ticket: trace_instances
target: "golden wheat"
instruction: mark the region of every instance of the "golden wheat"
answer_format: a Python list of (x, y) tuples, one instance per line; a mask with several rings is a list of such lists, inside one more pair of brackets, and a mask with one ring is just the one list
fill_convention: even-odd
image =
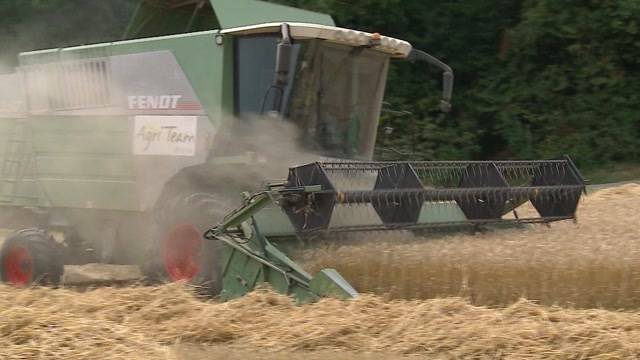
[(371, 233), (365, 242), (347, 246), (330, 246), (303, 253), (302, 260), (312, 272), (324, 267), (334, 267), (360, 291), (387, 294), (395, 298), (411, 298), (422, 299), (446, 296), (468, 296), (474, 304), (492, 305), (509, 304), (523, 297), (550, 305), (557, 304), (586, 308), (595, 307), (640, 309), (640, 189), (640, 184), (630, 184), (602, 190), (588, 196), (581, 202), (578, 214), (578, 223), (566, 222), (555, 223), (550, 226), (536, 225), (523, 229), (497, 230), (483, 233), (442, 235), (420, 238), (406, 234), (400, 236)]
[(415, 354), (444, 358), (494, 358), (515, 359), (570, 358), (628, 358), (640, 355), (640, 314), (602, 310), (575, 310), (541, 306), (523, 299), (505, 308), (490, 308), (471, 305), (467, 300), (458, 298), (389, 301), (373, 295), (364, 295), (352, 301), (324, 299), (312, 305), (295, 306), (289, 298), (264, 290), (259, 290), (243, 298), (225, 303), (207, 302), (195, 297), (190, 290), (178, 284), (164, 286), (117, 289), (103, 288), (80, 293), (69, 290), (0, 288), (0, 358), (89, 359), (172, 359), (177, 357), (171, 346), (180, 343), (223, 345), (229, 348), (294, 352), (299, 357), (311, 351), (336, 351), (352, 353), (383, 353), (389, 355)]

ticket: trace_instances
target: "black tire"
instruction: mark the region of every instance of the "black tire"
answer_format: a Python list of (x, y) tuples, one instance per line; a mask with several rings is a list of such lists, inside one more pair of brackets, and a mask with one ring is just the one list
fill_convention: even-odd
[(34, 285), (57, 286), (64, 272), (64, 268), (59, 244), (49, 235), (45, 231), (37, 229), (24, 229), (11, 234), (6, 240), (0, 251), (0, 277), (2, 281), (19, 287)]
[[(179, 193), (162, 202), (156, 209), (154, 215), (154, 225), (146, 262), (143, 266), (143, 271), (147, 280), (151, 282), (168, 282), (181, 280), (179, 274), (185, 273), (183, 279), (198, 287), (201, 293), (212, 296), (218, 295), (222, 288), (222, 273), (221, 268), (222, 244), (216, 241), (205, 240), (202, 236), (206, 230), (218, 223), (233, 207), (229, 201), (221, 200), (223, 196), (206, 191), (196, 191)], [(191, 249), (197, 235), (200, 245), (197, 255), (184, 255), (191, 260), (185, 262), (195, 266), (182, 266), (185, 261), (178, 261), (179, 265), (175, 265), (170, 259), (175, 258), (168, 255), (177, 243), (184, 249)], [(175, 268), (188, 268), (176, 274)], [(190, 250), (184, 253), (193, 254)]]

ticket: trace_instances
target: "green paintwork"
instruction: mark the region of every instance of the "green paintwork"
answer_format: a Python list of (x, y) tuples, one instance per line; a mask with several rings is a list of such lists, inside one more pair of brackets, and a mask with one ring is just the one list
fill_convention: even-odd
[[(258, 223), (263, 235), (270, 237), (288, 236), (295, 231), (289, 220), (279, 207), (267, 207), (254, 216), (254, 220)], [(466, 218), (464, 214), (457, 204), (453, 203), (433, 203), (425, 202), (422, 207), (418, 220), (419, 223), (438, 223), (448, 221), (457, 221), (464, 222)], [(335, 209), (332, 217), (332, 221), (338, 222), (346, 222), (351, 225), (358, 225), (356, 219), (347, 216), (340, 216), (340, 209)], [(372, 217), (366, 218), (367, 222), (376, 215), (372, 215)]]
[(254, 220), (258, 225), (263, 235), (268, 237), (287, 236), (295, 232), (295, 231), (288, 218), (282, 211), (280, 207), (276, 206), (265, 207), (261, 212), (254, 215)]
[[(142, 210), (137, 198), (135, 160), (131, 150), (130, 117), (126, 115), (109, 116), (108, 120), (95, 115), (64, 115), (53, 113), (41, 115), (30, 115), (28, 121), (32, 134), (30, 156), (34, 159), (35, 167), (30, 179), (26, 178), (18, 193), (7, 194), (0, 188), (3, 199), (10, 199), (12, 205), (87, 208), (110, 210), (137, 211)], [(146, 53), (169, 50), (181, 68), (211, 121), (215, 123), (231, 117), (224, 115), (233, 113), (234, 96), (233, 89), (233, 43), (231, 35), (220, 35), (217, 30), (183, 33), (187, 31), (240, 26), (280, 20), (317, 23), (327, 25), (334, 25), (330, 16), (254, 0), (212, 1), (212, 7), (206, 6), (189, 29), (182, 29), (186, 16), (191, 17), (193, 8), (156, 8), (153, 1), (141, 2), (128, 30), (133, 31), (137, 22), (145, 22), (152, 27), (151, 15), (163, 19), (155, 25), (163, 25), (163, 30), (137, 34), (142, 36), (165, 34), (171, 35), (21, 53), (19, 57), (21, 66), (27, 66)], [(0, 154), (4, 158), (5, 146), (1, 142), (9, 136), (4, 128), (10, 122), (2, 120), (0, 124)], [(223, 37), (223, 44), (217, 46), (216, 37)]]
[(357, 291), (334, 269), (323, 269), (311, 279), (309, 286), (310, 290), (315, 294), (322, 294), (322, 296), (330, 296), (338, 298), (352, 298), (357, 297)]
[[(205, 238), (214, 241), (222, 241), (224, 245), (222, 270), (223, 274), (223, 289), (220, 297), (225, 300), (245, 295), (261, 284), (268, 283), (275, 290), (284, 294), (291, 295), (300, 303), (310, 302), (326, 295), (345, 299), (356, 297), (358, 292), (338, 273), (332, 269), (323, 269), (313, 277), (290, 257), (294, 251), (285, 251), (286, 246), (279, 247), (264, 235), (254, 217), (266, 209), (276, 209), (275, 201), (280, 197), (278, 186), (270, 186), (266, 191), (256, 194), (240, 208), (227, 216), (223, 222), (205, 234)], [(278, 241), (291, 244), (294, 234), (290, 233), (288, 237), (279, 239)], [(318, 191), (310, 188), (303, 191)]]
[[(216, 45), (216, 37), (223, 36), (214, 28), (227, 28), (276, 21), (307, 22), (334, 26), (331, 16), (255, 0), (218, 0), (204, 3), (204, 7), (197, 9), (197, 2), (144, 0), (140, 2), (124, 37), (134, 39), (130, 40), (21, 53), (19, 57), (21, 66), (27, 66), (162, 51), (170, 51), (183, 71), (207, 114), (213, 122), (222, 121), (233, 111), (233, 40), (226, 34), (222, 45)], [(35, 168), (20, 186), (17, 193), (6, 194), (4, 188), (0, 188), (0, 194), (5, 202), (8, 198), (14, 206), (30, 206), (71, 207), (134, 211), (142, 210), (137, 200), (135, 160), (131, 152), (130, 118), (126, 115), (112, 116), (106, 122), (98, 116), (73, 116), (51, 114), (47, 115), (32, 115), (27, 119), (33, 135), (30, 141), (30, 155), (34, 160)], [(6, 158), (4, 140), (10, 137), (6, 129), (10, 121), (3, 119), (0, 123), (0, 157)], [(149, 36), (157, 37), (140, 39)]]
[(126, 117), (111, 117), (104, 119), (92, 117), (90, 122), (86, 117), (72, 116), (32, 116), (29, 120), (31, 135), (31, 156), (35, 164), (40, 192), (32, 186), (31, 190), (35, 192), (29, 195), (38, 197), (40, 205), (59, 207), (94, 208), (116, 210), (133, 210), (138, 208), (136, 195), (135, 176)]
[(260, 241), (266, 245), (262, 251), (255, 236), (250, 239), (242, 239), (228, 238), (223, 235), (219, 239), (226, 239), (223, 254), (223, 289), (220, 295), (222, 300), (228, 300), (242, 296), (267, 282), (275, 291), (292, 296), (300, 303), (305, 303), (314, 301), (321, 297), (330, 296), (345, 299), (356, 297), (357, 293), (349, 283), (333, 269), (323, 269), (314, 276), (310, 275), (288, 256), (290, 255), (278, 249), (265, 238)]
[(194, 17), (194, 12), (196, 4), (188, 4), (181, 6), (170, 8), (166, 6), (158, 1), (140, 1), (123, 35), (122, 39), (128, 39), (159, 36), (214, 29), (219, 28), (219, 24), (215, 15), (209, 6), (196, 12)]
[[(334, 24), (331, 16), (254, 0), (223, 0), (211, 2), (198, 11), (192, 20), (195, 2), (173, 1), (141, 1), (128, 29), (132, 37), (137, 39), (23, 53), (19, 57), (21, 66), (27, 66), (163, 51), (170, 51), (183, 71), (208, 116), (212, 122), (224, 121), (233, 110), (234, 99), (233, 88), (233, 42), (230, 35), (220, 35), (214, 28), (226, 28), (275, 21), (309, 22), (330, 25)], [(46, 115), (31, 115), (28, 120), (32, 135), (29, 155), (34, 159), (35, 168), (29, 180), (26, 176), (17, 193), (7, 194), (0, 188), (0, 194), (16, 206), (30, 206), (34, 205), (55, 207), (90, 208), (109, 210), (142, 211), (137, 197), (135, 159), (131, 151), (130, 118), (126, 115), (110, 116), (107, 120), (95, 115), (62, 115), (53, 113)], [(7, 121), (0, 121), (0, 141), (9, 138), (6, 128)], [(223, 45), (217, 45), (216, 37), (223, 37)], [(167, 35), (141, 39), (137, 36)], [(5, 146), (0, 145), (3, 158)], [(204, 31), (184, 33), (196, 30)]]
[(233, 109), (229, 107), (221, 108), (223, 104), (222, 99), (231, 96), (233, 90), (232, 86), (225, 87), (226, 83), (222, 81), (234, 72), (231, 67), (224, 68), (232, 59), (232, 42), (229, 37), (223, 46), (215, 45), (215, 37), (218, 31), (206, 31), (204, 32), (181, 35), (175, 35), (149, 39), (130, 40), (111, 44), (111, 56), (123, 55), (164, 50), (170, 50), (183, 70), (210, 118), (214, 119), (219, 118), (223, 111), (231, 113)]
[(289, 21), (313, 23), (330, 26), (335, 26), (333, 19), (328, 15), (261, 1), (251, 0), (210, 0), (223, 29), (263, 23)]
[(225, 233), (230, 228), (236, 228), (249, 219), (265, 207), (270, 204), (271, 200), (268, 193), (263, 193), (254, 197), (250, 203), (234, 212), (226, 217), (225, 218), (223, 223), (219, 224), (216, 228), (216, 232), (220, 235)]
[(122, 39), (128, 39), (158, 36), (216, 29), (224, 29), (273, 22), (305, 22), (331, 26), (335, 25), (333, 19), (328, 15), (281, 5), (262, 1), (250, 0), (213, 0), (203, 2), (201, 8), (199, 3), (177, 0), (146, 0), (140, 1)]
[[(38, 204), (59, 207), (91, 208), (109, 210), (141, 211), (137, 195), (135, 166), (131, 148), (130, 117), (125, 115), (113, 116), (77, 116), (53, 114), (32, 116), (28, 119), (32, 134), (31, 149), (36, 160), (38, 180), (45, 196), (37, 192), (35, 187), (24, 188), (29, 194), (20, 194), (38, 197)], [(20, 59), (22, 65), (46, 64), (73, 59), (113, 56), (168, 50), (172, 53), (187, 77), (210, 119), (217, 122), (225, 118), (222, 114), (232, 112), (233, 100), (232, 41), (225, 41), (221, 46), (215, 44), (216, 30), (191, 34), (167, 36), (151, 39), (126, 41), (68, 48), (59, 50), (47, 50), (21, 54)], [(16, 197), (12, 204), (23, 206), (28, 204)]]
[(437, 223), (449, 221), (465, 221), (466, 217), (458, 205), (452, 202), (440, 203), (425, 202), (422, 207), (418, 221), (420, 223)]
[(0, 178), (0, 204), (6, 204), (26, 206), (39, 206), (43, 204), (40, 185), (35, 179), (37, 174), (32, 149), (29, 142), (30, 134), (29, 128), (24, 118), (5, 118), (0, 120), (0, 159), (2, 160)]

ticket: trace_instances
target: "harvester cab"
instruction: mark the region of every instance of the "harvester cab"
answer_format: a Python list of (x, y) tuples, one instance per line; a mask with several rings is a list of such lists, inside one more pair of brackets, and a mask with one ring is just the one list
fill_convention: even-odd
[[(328, 157), (347, 159), (371, 159), (373, 151), (390, 58), (405, 58), (414, 53), (409, 43), (377, 34), (373, 34), (321, 25), (302, 23), (273, 23), (227, 30), (221, 33), (236, 36), (236, 114), (240, 119), (258, 115), (276, 116), (294, 124), (300, 129), (301, 143), (305, 150)], [(442, 106), (448, 109), (452, 82), (452, 71), (442, 63), (446, 71), (446, 92)]]
[(221, 45), (227, 41), (233, 42), (232, 58), (233, 80), (233, 114), (240, 119), (257, 116), (277, 116), (299, 126), (305, 150), (328, 157), (351, 159), (372, 159), (374, 145), (390, 59), (404, 59), (412, 62), (425, 61), (443, 70), (443, 93), (441, 109), (449, 112), (453, 81), (453, 73), (450, 67), (429, 54), (412, 48), (408, 42), (381, 35), (335, 27), (331, 16), (258, 1), (195, 1), (141, 1), (124, 35), (126, 39), (191, 32), (213, 28), (221, 29), (216, 37), (216, 44)]

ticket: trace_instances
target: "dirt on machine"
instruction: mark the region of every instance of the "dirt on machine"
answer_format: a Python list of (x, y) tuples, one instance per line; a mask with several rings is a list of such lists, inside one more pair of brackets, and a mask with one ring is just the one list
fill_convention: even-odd
[[(255, 0), (183, 1), (141, 1), (122, 39), (114, 42), (21, 53), (15, 73), (0, 76), (0, 228), (10, 230), (0, 251), (0, 278), (14, 286), (60, 285), (65, 267), (99, 263), (138, 267), (147, 282), (188, 280), (207, 294), (229, 299), (243, 295), (264, 283), (305, 303), (323, 296), (356, 297), (358, 292), (335, 269), (323, 269), (311, 275), (295, 260), (298, 251), (345, 238), (339, 235), (378, 231), (407, 231), (423, 235), (439, 229), (477, 228), (484, 226), (550, 222), (573, 219), (586, 183), (568, 155), (549, 160), (515, 161), (373, 161), (373, 155), (389, 66), (392, 61), (426, 62), (442, 71), (441, 111), (450, 111), (454, 75), (451, 67), (407, 42), (382, 35), (336, 27), (331, 16)], [(533, 206), (536, 214), (519, 215), (520, 206)]]

